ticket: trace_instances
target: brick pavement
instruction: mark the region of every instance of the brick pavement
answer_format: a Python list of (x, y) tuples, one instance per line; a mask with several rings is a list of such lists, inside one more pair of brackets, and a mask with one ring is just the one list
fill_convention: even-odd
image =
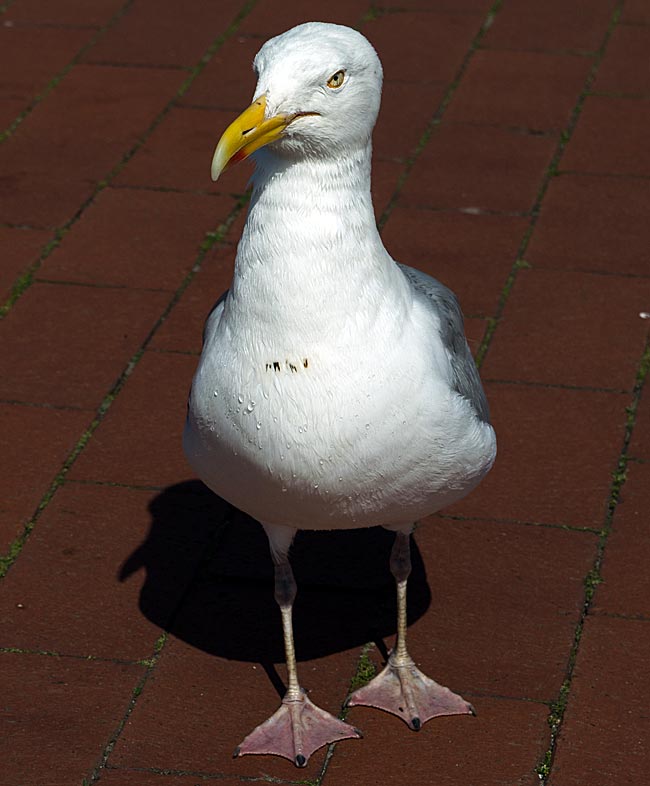
[[(0, 402), (3, 485), (0, 507), (0, 660), (2, 667), (0, 782), (4, 786), (195, 786), (199, 784), (296, 783), (354, 786), (382, 784), (609, 786), (644, 782), (650, 763), (649, 603), (650, 403), (644, 384), (649, 363), (648, 325), (638, 314), (650, 310), (649, 4), (643, 0), (400, 0), (295, 1), (265, 0), (0, 0), (1, 255)], [(493, 473), (471, 497), (423, 523), (418, 533), (411, 613), (412, 652), (427, 671), (474, 702), (479, 718), (439, 718), (414, 735), (393, 717), (358, 707), (348, 714), (367, 736), (318, 753), (304, 772), (269, 756), (231, 760), (232, 749), (277, 703), (284, 670), (265, 539), (256, 525), (204, 491), (186, 465), (179, 446), (187, 390), (197, 358), (204, 315), (227, 284), (245, 211), (246, 164), (211, 185), (208, 176), (213, 145), (229, 119), (246, 105), (254, 84), (248, 62), (264, 39), (310, 18), (357, 25), (377, 47), (385, 68), (384, 104), (375, 136), (374, 195), (385, 242), (396, 258), (434, 274), (457, 290), (491, 402), (501, 452)], [(318, 703), (336, 714), (363, 667), (379, 665), (394, 632), (392, 592), (382, 532), (304, 535), (297, 543), (297, 643), (304, 682)]]

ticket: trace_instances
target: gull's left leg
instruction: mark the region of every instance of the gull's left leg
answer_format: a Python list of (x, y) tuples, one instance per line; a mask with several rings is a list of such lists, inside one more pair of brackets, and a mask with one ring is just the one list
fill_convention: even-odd
[(235, 751), (234, 757), (250, 754), (273, 754), (287, 758), (300, 768), (306, 766), (311, 754), (326, 744), (349, 738), (360, 738), (361, 732), (318, 707), (308, 698), (298, 681), (292, 622), (292, 608), (296, 593), (296, 584), (288, 558), (288, 551), (295, 529), (264, 526), (269, 538), (275, 567), (275, 598), (281, 611), (288, 678), (288, 687), (279, 709), (269, 718), (250, 733)]
[(349, 706), (361, 705), (375, 707), (394, 714), (404, 720), (410, 728), (417, 731), (428, 720), (437, 716), (459, 714), (475, 714), (472, 706), (458, 695), (424, 675), (417, 667), (407, 651), (406, 642), (407, 617), (406, 594), (408, 577), (411, 571), (410, 548), (410, 532), (397, 531), (389, 564), (397, 585), (397, 603), (398, 607), (396, 644), (383, 671), (366, 686), (354, 692), (348, 701)]

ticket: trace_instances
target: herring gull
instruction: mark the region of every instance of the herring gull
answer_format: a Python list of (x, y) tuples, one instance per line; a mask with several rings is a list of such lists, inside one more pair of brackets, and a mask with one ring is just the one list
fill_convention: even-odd
[(375, 50), (358, 31), (338, 25), (308, 22), (266, 42), (253, 61), (258, 80), (252, 104), (224, 131), (211, 161), (214, 181), (230, 166), (254, 153), (255, 169), (251, 202), (237, 253), (232, 285), (207, 318), (202, 355), (192, 383), (184, 439), (184, 451), (197, 474), (215, 493), (260, 521), (268, 537), (275, 570), (275, 597), (281, 611), (289, 686), (278, 711), (246, 737), (234, 754), (276, 754), (304, 767), (313, 751), (330, 742), (362, 736), (358, 730), (314, 705), (298, 682), (291, 613), (297, 588), (287, 554), (297, 531), (382, 526), (396, 533), (389, 564), (398, 588), (397, 640), (384, 671), (350, 697), (348, 704), (374, 706), (399, 716), (415, 731), (434, 716), (472, 713), (471, 704), (421, 673), (406, 649), (406, 589), (410, 568), (410, 539), (415, 521), (463, 497), (479, 483), (495, 461), (496, 443), (482, 386), (465, 338), (462, 315), (454, 294), (431, 276), (395, 262), (384, 248), (377, 229), (370, 195), (371, 137), (380, 103), (383, 70)]

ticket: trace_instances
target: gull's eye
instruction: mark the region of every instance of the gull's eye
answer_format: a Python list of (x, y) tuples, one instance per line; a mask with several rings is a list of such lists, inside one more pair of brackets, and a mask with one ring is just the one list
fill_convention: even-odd
[(345, 70), (339, 70), (330, 77), (327, 82), (327, 86), (332, 89), (336, 89), (342, 86), (345, 78)]

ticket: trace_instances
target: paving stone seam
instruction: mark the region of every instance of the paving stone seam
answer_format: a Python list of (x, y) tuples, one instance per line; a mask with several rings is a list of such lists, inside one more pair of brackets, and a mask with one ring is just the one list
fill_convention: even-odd
[[(110, 190), (126, 190), (165, 193), (184, 194), (189, 194), (217, 199), (224, 196), (224, 192), (218, 191), (212, 191), (201, 189), (190, 189), (179, 187), (145, 185), (127, 184), (118, 183), (109, 185)], [(228, 192), (225, 194), (236, 198), (243, 197), (243, 193)]]
[(595, 617), (601, 617), (633, 621), (637, 621), (650, 622), (650, 617), (642, 614), (628, 614), (596, 610), (590, 612), (590, 616)]
[(42, 650), (8, 646), (0, 646), (0, 655), (6, 654), (47, 657), (62, 659), (111, 663), (116, 665), (147, 666), (149, 662), (150, 658), (136, 659), (113, 658), (88, 654), (69, 653), (52, 650)]
[(590, 58), (597, 55), (597, 51), (586, 49), (553, 49), (532, 47), (497, 46), (488, 44), (478, 47), (484, 51), (510, 52), (519, 53), (528, 53), (544, 55), (561, 56), (570, 56), (586, 58)]
[(557, 270), (555, 271), (570, 272), (598, 276), (602, 276), (626, 279), (639, 279), (644, 281), (650, 278), (650, 273), (646, 274), (636, 273), (629, 273), (616, 271), (598, 270), (591, 269), (578, 266), (571, 266), (544, 262), (542, 263), (535, 263), (535, 265), (531, 265), (531, 269), (550, 271)]
[(156, 641), (152, 657), (147, 661), (143, 663), (144, 672), (132, 692), (129, 703), (121, 719), (118, 723), (102, 752), (99, 760), (92, 770), (88, 780), (84, 779), (84, 786), (91, 786), (98, 781), (101, 771), (104, 767), (135, 707), (140, 696), (152, 674), (163, 650), (168, 634), (164, 632)]
[(513, 385), (539, 388), (569, 390), (580, 392), (609, 393), (629, 394), (633, 392), (633, 388), (625, 389), (574, 385), (563, 383), (552, 383), (539, 381), (521, 380), (515, 380), (495, 378), (490, 378), (483, 376), (483, 382), (492, 385)]
[[(347, 705), (348, 700), (354, 691), (363, 687), (376, 675), (377, 671), (375, 664), (370, 658), (370, 653), (378, 648), (374, 642), (366, 642), (360, 649), (355, 671), (350, 680), (345, 698), (342, 703), (338, 718), (345, 721), (350, 709)], [(314, 780), (307, 782), (312, 786), (320, 786), (332, 759), (335, 753), (337, 743), (329, 743), (327, 748), (321, 769)], [(382, 657), (387, 660), (387, 652), (382, 652)]]
[(474, 697), (481, 698), (486, 698), (503, 701), (512, 702), (519, 702), (529, 704), (534, 704), (546, 707), (550, 707), (550, 701), (548, 701), (541, 699), (532, 698), (528, 696), (521, 696), (498, 694), (476, 690), (473, 691), (465, 690), (462, 695), (470, 698)]
[(69, 22), (68, 23), (24, 21), (22, 20), (18, 22), (11, 22), (9, 26), (21, 29), (51, 29), (74, 30), (87, 30), (89, 31), (96, 30), (101, 26), (98, 24), (77, 24)]
[(586, 171), (570, 169), (558, 169), (556, 176), (571, 175), (579, 175), (582, 177), (606, 177), (622, 179), (641, 180), (650, 180), (650, 175), (642, 174), (635, 174), (622, 172), (600, 171)]
[(0, 133), (0, 145), (8, 140), (29, 114), (41, 103), (47, 98), (81, 59), (128, 11), (134, 0), (128, 0), (114, 13), (106, 23), (98, 28), (96, 33), (84, 44), (70, 62), (59, 71), (36, 96), (31, 99), (27, 106), (10, 124), (5, 130)]
[(199, 350), (184, 350), (164, 348), (153, 347), (147, 349), (147, 353), (153, 353), (165, 355), (182, 355), (194, 357), (199, 357), (201, 353)]
[[(650, 99), (650, 93), (646, 92), (637, 93), (631, 92), (595, 90), (590, 93), (590, 96), (615, 98), (635, 100), (646, 100)], [(643, 177), (641, 174), (639, 177)]]
[(399, 0), (396, 0), (395, 4), (388, 7), (379, 8), (371, 1), (371, 7), (366, 16), (371, 15), (363, 21), (371, 21), (379, 17), (406, 14), (411, 14), (415, 12), (419, 14), (432, 15), (445, 14), (463, 16), (476, 15), (476, 11), (470, 8), (459, 8), (450, 2), (448, 6), (431, 8), (425, 8), (426, 0), (422, 4), (423, 7), (416, 8), (410, 7), (399, 7)]
[(571, 112), (568, 123), (560, 132), (558, 142), (546, 171), (541, 179), (540, 184), (531, 212), (529, 225), (525, 231), (516, 254), (516, 258), (502, 290), (493, 316), (488, 321), (483, 339), (476, 354), (476, 364), (480, 368), (485, 358), (520, 270), (532, 267), (524, 258), (538, 221), (544, 198), (551, 182), (557, 174), (560, 161), (577, 125), (586, 99), (589, 94), (604, 56), (608, 44), (621, 16), (624, 0), (618, 0), (610, 18), (609, 24), (599, 48), (595, 54), (594, 60), (584, 82), (583, 87)]
[(548, 786), (552, 773), (558, 738), (561, 731), (567, 704), (570, 699), (572, 682), (575, 666), (579, 652), (582, 634), (587, 617), (592, 615), (591, 607), (598, 586), (602, 581), (601, 568), (609, 535), (612, 531), (621, 491), (626, 481), (627, 469), (627, 455), (635, 424), (638, 409), (647, 377), (650, 371), (650, 336), (648, 336), (644, 350), (639, 360), (634, 388), (630, 405), (625, 408), (626, 420), (624, 437), (616, 468), (613, 472), (608, 505), (598, 543), (594, 561), (583, 581), (585, 589), (583, 609), (574, 634), (574, 641), (567, 666), (566, 676), (557, 698), (552, 704), (548, 722), (551, 732), (550, 745), (537, 768), (541, 786)]
[(17, 224), (10, 222), (4, 222), (0, 221), (0, 228), (13, 229), (11, 230), (39, 231), (48, 231), (53, 232), (54, 230), (52, 228), (44, 226), (29, 224)]
[(109, 771), (129, 773), (138, 772), (157, 775), (163, 777), (167, 776), (176, 777), (200, 777), (203, 781), (214, 780), (237, 780), (243, 783), (263, 783), (290, 784), (294, 786), (305, 784), (309, 784), (309, 781), (301, 780), (297, 781), (280, 779), (270, 775), (257, 777), (254, 776), (236, 775), (196, 770), (188, 770), (164, 769), (153, 767), (132, 767), (116, 765), (108, 765), (105, 769)]
[(151, 491), (160, 492), (164, 491), (165, 486), (144, 485), (136, 484), (132, 484), (114, 481), (110, 481), (78, 478), (67, 478), (65, 482), (67, 485), (74, 484), (92, 486), (104, 486), (116, 488), (122, 488), (139, 491)]
[[(485, 215), (515, 217), (530, 217), (530, 211), (510, 211), (478, 207), (437, 206), (433, 206), (425, 204), (414, 203), (408, 207), (412, 210), (427, 211), (433, 213), (459, 213), (469, 215)], [(395, 159), (378, 158), (376, 160), (394, 163)]]
[[(134, 155), (143, 147), (150, 136), (164, 120), (180, 98), (187, 92), (194, 81), (202, 72), (215, 54), (228, 39), (234, 35), (243, 20), (256, 4), (258, 0), (245, 0), (241, 8), (225, 31), (219, 34), (208, 47), (195, 66), (191, 67), (189, 75), (171, 99), (156, 116), (144, 132), (108, 173), (105, 178), (98, 181), (94, 190), (67, 222), (54, 230), (54, 238), (45, 245), (37, 259), (28, 267), (13, 285), (9, 298), (0, 308), (0, 321), (4, 318), (34, 281), (37, 272), (45, 261), (62, 242), (66, 234), (82, 216), (101, 191), (110, 186), (113, 179), (118, 176)], [(134, 0), (128, 0), (129, 4)], [(4, 140), (0, 137), (0, 143)]]
[(188, 66), (171, 63), (167, 64), (163, 63), (149, 63), (121, 61), (115, 60), (106, 61), (85, 59), (83, 66), (105, 68), (123, 68), (149, 70), (182, 71), (189, 73), (192, 71), (192, 66)]
[(502, 123), (481, 121), (463, 120), (451, 120), (447, 122), (447, 127), (468, 127), (481, 129), (484, 128), (501, 129), (517, 135), (538, 137), (542, 138), (547, 137), (556, 137), (558, 128), (556, 127), (541, 129), (528, 126), (510, 125)]
[(499, 518), (483, 516), (468, 516), (438, 512), (434, 515), (439, 518), (447, 520), (485, 523), (490, 525), (497, 524), (547, 528), (582, 533), (588, 533), (600, 535), (602, 530), (592, 527), (571, 525), (552, 522), (530, 521), (517, 519)]
[(165, 293), (171, 290), (159, 287), (154, 287), (132, 286), (124, 284), (116, 284), (104, 282), (81, 281), (60, 279), (49, 279), (45, 277), (35, 276), (34, 282), (55, 286), (78, 287), (94, 289), (127, 290), (134, 292), (148, 292)]
[(646, 28), (650, 27), (650, 22), (639, 21), (627, 20), (623, 20), (619, 23), (623, 26), (630, 27), (637, 27)]
[(53, 404), (45, 402), (35, 402), (10, 399), (0, 399), (0, 405), (11, 405), (32, 407), (65, 411), (90, 412), (94, 411), (90, 408), (75, 405), (57, 404)]

